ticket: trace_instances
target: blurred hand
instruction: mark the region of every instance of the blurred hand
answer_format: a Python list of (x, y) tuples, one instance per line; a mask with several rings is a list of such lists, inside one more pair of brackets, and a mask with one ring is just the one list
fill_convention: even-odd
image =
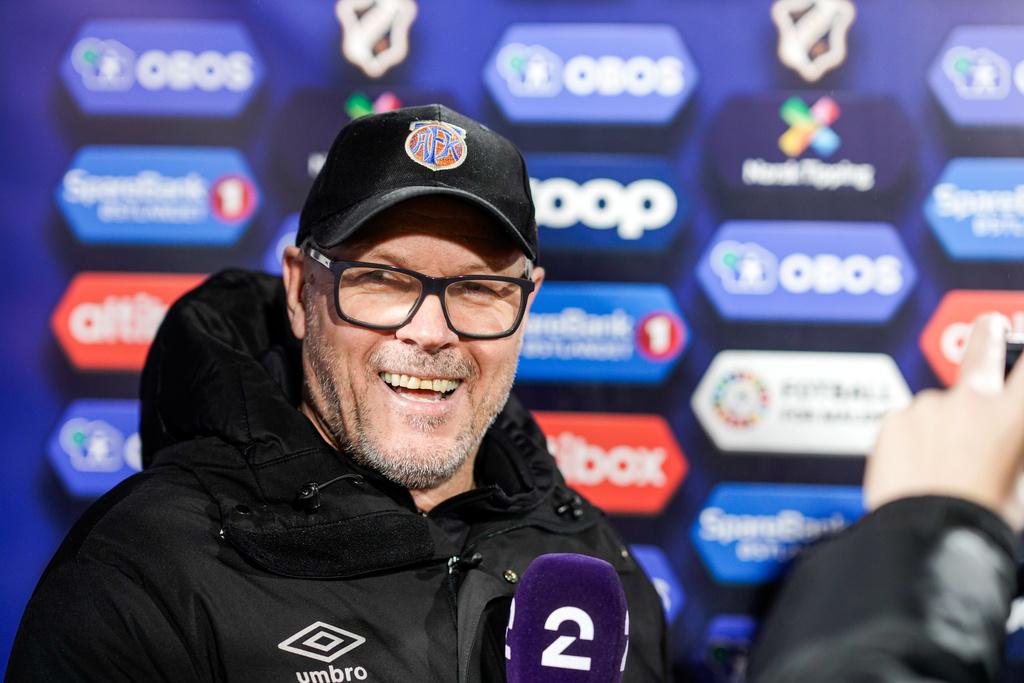
[(1010, 323), (1000, 314), (986, 314), (976, 320), (971, 332), (956, 385), (945, 391), (930, 389), (919, 392), (909, 407), (889, 414), (884, 420), (874, 450), (867, 463), (864, 486), (865, 502), (871, 510), (899, 498), (923, 495), (947, 495), (975, 502), (999, 513), (1016, 531), (1024, 528), (1024, 398), (1024, 362), (1018, 362), (1004, 384), (1005, 342)]

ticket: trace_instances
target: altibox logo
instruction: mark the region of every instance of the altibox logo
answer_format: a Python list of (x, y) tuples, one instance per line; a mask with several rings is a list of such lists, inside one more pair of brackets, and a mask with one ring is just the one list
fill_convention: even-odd
[(727, 320), (782, 320), (816, 322), (851, 322), (880, 323), (888, 320), (906, 297), (916, 280), (916, 269), (891, 225), (880, 223), (851, 223), (759, 221), (726, 222), (714, 237), (698, 265), (698, 281), (718, 312)]
[(728, 190), (735, 192), (765, 191), (799, 193), (803, 196), (827, 196), (837, 193), (856, 194), (889, 192), (904, 179), (912, 159), (912, 131), (906, 116), (892, 97), (833, 92), (767, 95), (739, 95), (727, 101), (712, 124), (709, 139), (710, 159), (716, 175)]
[(659, 514), (672, 497), (685, 476), (688, 464), (666, 421), (661, 416), (588, 413), (539, 412), (534, 415), (547, 437), (548, 446), (567, 482), (605, 511), (615, 514)]
[(663, 381), (684, 351), (688, 337), (686, 325), (670, 291), (661, 284), (545, 283), (533, 305), (525, 331), (517, 377), (527, 381), (588, 381), (654, 383)]
[(687, 202), (676, 192), (672, 171), (667, 162), (659, 158), (623, 156), (555, 155), (551, 156), (531, 156), (528, 160), (531, 188), (541, 240), (547, 250), (605, 250), (664, 251), (676, 235), (688, 208)]
[(630, 550), (634, 558), (640, 565), (651, 581), (661, 599), (667, 622), (671, 625), (685, 604), (685, 593), (668, 559), (659, 546), (635, 544), (630, 546)]
[(67, 408), (49, 442), (47, 452), (52, 466), (69, 494), (76, 498), (95, 498), (105, 493), (122, 480), (141, 469), (141, 444), (138, 432), (139, 418), (138, 402), (134, 400), (85, 399), (72, 402)]
[(932, 91), (951, 120), (960, 127), (1010, 127), (1024, 124), (1024, 26), (961, 26), (953, 30), (930, 69), (928, 79)]
[(723, 584), (752, 584), (767, 581), (777, 576), (788, 562), (805, 546), (848, 527), (863, 515), (862, 492), (857, 487), (780, 484), (734, 483), (729, 482), (716, 485), (690, 531), (691, 539), (698, 553), (715, 579)]
[(82, 272), (73, 278), (51, 317), (51, 327), (58, 342), (73, 365), (80, 370), (112, 370), (141, 371), (149, 347), (167, 310), (176, 299), (199, 284), (206, 276), (193, 274), (116, 273)]
[(925, 204), (925, 214), (931, 228), (949, 256), (959, 260), (1024, 260), (1024, 159), (1004, 158), (957, 158), (949, 162)]
[(716, 355), (692, 396), (691, 405), (698, 419), (716, 446), (724, 452), (766, 452), (847, 455), (867, 455), (873, 446), (882, 417), (890, 410), (908, 405), (911, 397), (907, 384), (892, 358), (882, 354), (859, 353), (726, 350)]
[(956, 382), (971, 326), (982, 313), (993, 312), (1003, 313), (1010, 321), (1012, 329), (1018, 332), (1024, 332), (1024, 291), (972, 290), (954, 290), (945, 294), (920, 336), (919, 345), (929, 364), (942, 383), (948, 386)]
[(485, 68), (484, 81), (506, 118), (513, 122), (538, 124), (557, 123), (668, 125), (674, 119), (690, 97), (697, 83), (697, 71), (675, 28), (666, 24), (516, 24), (507, 30)]
[(239, 22), (194, 20), (91, 20), (81, 28), (61, 63), (60, 72), (66, 87), (83, 112), (93, 115), (131, 115), (232, 117), (243, 111), (263, 78), (263, 66), (245, 27)]
[(240, 152), (226, 148), (88, 146), (78, 152), (56, 192), (56, 201), (77, 238), (86, 243), (232, 245), (245, 230), (259, 203), (259, 194), (249, 168)]

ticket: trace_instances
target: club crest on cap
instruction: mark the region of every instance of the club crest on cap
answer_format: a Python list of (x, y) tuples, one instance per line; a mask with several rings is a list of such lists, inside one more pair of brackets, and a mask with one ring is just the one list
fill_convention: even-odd
[(410, 159), (434, 171), (449, 170), (460, 166), (465, 160), (468, 151), (465, 138), (466, 130), (448, 123), (435, 120), (424, 120), (410, 123), (410, 133), (405, 140), (405, 150)]

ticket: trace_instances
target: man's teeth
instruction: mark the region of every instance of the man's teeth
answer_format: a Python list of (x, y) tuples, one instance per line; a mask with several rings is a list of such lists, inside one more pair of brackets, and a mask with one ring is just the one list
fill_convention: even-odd
[(413, 376), (388, 372), (384, 372), (380, 374), (384, 381), (392, 386), (413, 389), (430, 390), (442, 393), (447, 393), (455, 390), (460, 384), (461, 380), (435, 379), (423, 379)]

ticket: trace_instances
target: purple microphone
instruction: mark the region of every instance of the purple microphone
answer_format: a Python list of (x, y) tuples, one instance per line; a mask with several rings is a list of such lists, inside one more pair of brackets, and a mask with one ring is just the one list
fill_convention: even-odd
[(506, 670), (508, 683), (619, 683), (626, 664), (629, 622), (625, 594), (615, 569), (604, 560), (577, 554), (544, 554), (535, 559), (523, 573), (512, 603), (505, 644)]

